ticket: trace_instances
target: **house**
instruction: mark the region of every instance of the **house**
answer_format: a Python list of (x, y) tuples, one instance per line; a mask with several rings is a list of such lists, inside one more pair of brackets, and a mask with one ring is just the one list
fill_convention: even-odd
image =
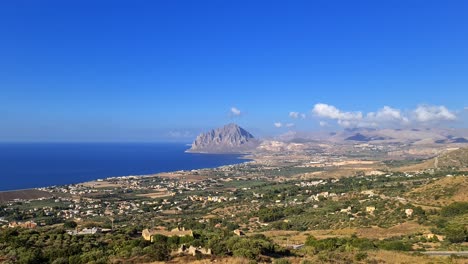
[(340, 212), (345, 213), (350, 213), (352, 209), (352, 207), (351, 206), (347, 206), (349, 207), (340, 210)]
[(14, 221), (16, 222), (10, 222), (8, 226), (11, 228), (22, 227), (20, 228), (35, 229), (37, 227), (37, 223), (36, 223), (32, 221), (22, 222), (18, 222)]
[(411, 217), (412, 216), (414, 211), (412, 210), (414, 209), (407, 209), (406, 208), (405, 213), (407, 217)]
[(66, 232), (70, 235), (76, 236), (74, 235), (93, 235), (99, 233), (101, 233), (103, 231), (102, 229), (97, 227), (92, 227), (94, 228), (85, 228), (80, 231), (74, 230), (68, 231)]
[(245, 236), (245, 234), (242, 230), (238, 229), (237, 229), (233, 231), (234, 234), (238, 236)]
[(157, 235), (162, 235), (168, 237), (178, 236), (179, 237), (189, 236), (193, 237), (193, 231), (191, 230), (185, 230), (185, 228), (176, 228), (170, 231), (158, 229), (144, 229), (142, 232), (142, 236), (145, 240), (149, 241), (154, 242), (153, 237)]
[(445, 237), (440, 235), (435, 235), (437, 234), (429, 233), (431, 234), (427, 234), (425, 235), (426, 239), (433, 240), (433, 239), (437, 239), (439, 241), (444, 241)]
[(367, 207), (366, 208), (366, 212), (372, 214), (373, 214), (376, 209), (374, 206), (369, 206)]
[(186, 245), (182, 245), (178, 250), (177, 253), (180, 254), (187, 254), (195, 256), (198, 254), (207, 255), (212, 255), (212, 251), (213, 250), (200, 247), (197, 247), (191, 246), (187, 248)]

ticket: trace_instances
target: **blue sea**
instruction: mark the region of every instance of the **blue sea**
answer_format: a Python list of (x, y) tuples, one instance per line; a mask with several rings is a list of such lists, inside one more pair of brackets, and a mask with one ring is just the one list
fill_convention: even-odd
[(236, 164), (246, 161), (241, 155), (221, 154), (202, 154), (184, 153), (189, 147), (183, 143), (0, 143), (0, 191), (77, 183), (102, 178), (118, 176), (151, 174), (153, 173), (218, 167), (224, 165)]

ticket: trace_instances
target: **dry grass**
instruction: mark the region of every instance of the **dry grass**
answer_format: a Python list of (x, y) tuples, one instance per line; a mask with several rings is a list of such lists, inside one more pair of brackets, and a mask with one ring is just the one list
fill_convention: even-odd
[(428, 232), (428, 227), (420, 225), (414, 222), (404, 222), (406, 223), (399, 224), (389, 228), (372, 227), (370, 228), (358, 228), (356, 234), (361, 237), (372, 239), (383, 239), (391, 237), (404, 235), (417, 233), (422, 232)]
[(275, 231), (267, 231), (265, 232), (248, 234), (248, 235), (261, 234), (265, 235), (266, 237), (270, 238), (276, 243), (283, 246), (286, 246), (286, 244), (301, 244), (305, 242), (309, 234), (305, 232), (293, 231), (273, 230)]
[(439, 264), (448, 263), (458, 264), (467, 263), (465, 259), (452, 259), (448, 257), (423, 256), (419, 255), (412, 255), (408, 253), (397, 252), (393, 251), (376, 251), (374, 252), (368, 252), (368, 259), (375, 259), (379, 263), (398, 264), (402, 264), (431, 263), (436, 264), (441, 263)]
[(463, 202), (468, 202), (468, 177), (464, 176), (458, 176), (456, 177), (445, 177), (434, 182), (418, 188), (408, 193), (406, 197), (417, 203), (425, 205), (436, 206), (444, 206), (456, 201)]
[(118, 184), (107, 181), (91, 181), (89, 182), (81, 183), (80, 185), (85, 187), (92, 188), (116, 188), (123, 187), (123, 185), (122, 184)]
[(370, 228), (348, 228), (340, 229), (316, 230), (303, 232), (295, 231), (288, 231), (278, 230), (262, 232), (260, 233), (270, 238), (275, 242), (281, 245), (292, 244), (300, 244), (304, 243), (310, 234), (318, 239), (323, 239), (333, 237), (349, 237), (354, 234), (360, 237), (371, 239), (383, 239), (403, 235), (427, 232), (428, 228), (413, 222), (406, 222), (389, 228), (372, 227)]
[[(292, 257), (286, 258), (293, 264), (299, 264), (306, 260), (312, 263), (341, 263), (345, 264), (352, 263), (373, 263), (396, 264), (418, 264), (420, 263), (445, 264), (449, 263), (454, 264), (460, 264), (467, 263), (465, 259), (460, 259), (445, 257), (436, 257), (432, 256), (416, 255), (409, 253), (390, 251), (367, 251), (367, 256), (363, 261), (358, 261), (354, 258), (357, 252), (336, 252), (330, 253), (328, 257), (324, 260), (323, 256), (329, 254), (326, 252), (322, 252), (317, 255), (302, 257)], [(232, 257), (214, 257), (200, 260), (196, 260), (196, 258), (191, 256), (184, 256), (175, 258), (167, 262), (152, 262), (147, 264), (161, 264), (165, 263), (180, 264), (184, 263), (203, 264), (210, 264), (214, 263), (225, 264), (247, 264), (252, 262), (248, 259)]]
[(163, 192), (155, 192), (144, 194), (139, 194), (135, 196), (142, 197), (150, 198), (154, 199), (159, 198), (168, 197), (172, 195), (170, 192), (166, 192), (167, 191)]
[(435, 163), (434, 159), (430, 159), (420, 163), (404, 166), (398, 168), (394, 168), (393, 170), (401, 172), (415, 172), (424, 170), (429, 169), (435, 168)]
[(176, 179), (180, 181), (195, 182), (199, 182), (205, 180), (209, 178), (209, 176), (201, 175), (189, 174), (191, 173), (184, 172), (182, 173), (174, 172), (172, 173), (162, 173), (154, 175), (159, 177), (172, 179)]
[(167, 262), (157, 262), (147, 263), (150, 264), (161, 264), (166, 263), (181, 264), (185, 263), (202, 264), (210, 264), (214, 263), (225, 264), (246, 264), (250, 263), (250, 260), (242, 258), (230, 257), (222, 257), (210, 259), (206, 259), (198, 260), (197, 261), (195, 257), (187, 256), (183, 256), (185, 257), (178, 257), (171, 260)]
[[(356, 257), (357, 252), (335, 252), (329, 253), (325, 252), (321, 252), (317, 255), (303, 258), (290, 258), (291, 263), (297, 264), (306, 259), (312, 263), (338, 263), (342, 264), (355, 263), (374, 263), (397, 264), (417, 264), (421, 263), (444, 264), (450, 263), (453, 264), (458, 264), (467, 263), (465, 259), (453, 259), (449, 257), (443, 257), (419, 255), (408, 253), (392, 251), (386, 251), (381, 250), (377, 251), (367, 251), (367, 257), (361, 261), (357, 261), (355, 255)], [(328, 255), (324, 260), (323, 256), (325, 256)]]
[(161, 213), (165, 215), (175, 215), (182, 214), (181, 211), (175, 210), (163, 210)]
[(8, 191), (4, 191), (0, 192), (0, 202), (4, 202), (11, 201), (16, 199), (20, 199), (29, 200), (41, 198), (50, 198), (54, 195), (48, 192), (47, 192), (34, 189), (30, 189), (26, 190)]

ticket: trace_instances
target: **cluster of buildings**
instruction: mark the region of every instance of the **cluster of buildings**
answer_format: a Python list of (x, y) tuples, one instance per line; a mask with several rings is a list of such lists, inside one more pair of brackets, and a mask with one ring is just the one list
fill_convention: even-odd
[(188, 198), (190, 201), (209, 202), (216, 202), (220, 203), (230, 201), (237, 200), (237, 197), (232, 197), (218, 196), (214, 196), (208, 195), (208, 196), (190, 195), (192, 196), (188, 196)]
[(142, 237), (146, 240), (152, 242), (154, 242), (154, 237), (158, 235), (160, 235), (168, 237), (178, 236), (179, 237), (184, 237), (186, 236), (193, 237), (193, 231), (191, 230), (187, 230), (184, 228), (176, 228), (169, 231), (161, 227), (160, 228), (154, 229), (144, 229), (142, 232)]
[(14, 222), (10, 222), (8, 225), (9, 228), (15, 228), (17, 227), (29, 229), (34, 229), (39, 225), (33, 221), (20, 222), (12, 221)]
[(94, 227), (90, 228), (85, 228), (80, 231), (76, 230), (71, 230), (67, 231), (68, 234), (73, 236), (82, 235), (91, 235), (103, 233), (109, 232), (112, 230), (110, 229), (105, 229), (97, 227)]

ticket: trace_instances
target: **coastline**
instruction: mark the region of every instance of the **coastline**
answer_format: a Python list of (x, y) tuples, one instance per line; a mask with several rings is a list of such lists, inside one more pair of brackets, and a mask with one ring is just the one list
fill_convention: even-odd
[[(135, 144), (131, 143), (119, 144), (88, 144), (67, 143), (55, 144), (9, 144), (2, 149), (4, 154), (0, 155), (2, 159), (1, 165), (3, 175), (8, 176), (0, 185), (0, 192), (6, 192), (37, 189), (52, 186), (61, 186), (81, 183), (99, 179), (137, 175), (153, 175), (159, 173), (198, 169), (215, 168), (226, 165), (243, 163), (251, 160), (242, 153), (228, 153), (224, 155), (219, 153), (205, 154), (190, 153), (184, 152), (190, 147), (183, 143), (163, 143)], [(40, 153), (40, 160), (36, 157)]]
[[(93, 183), (102, 181), (115, 180), (124, 178), (135, 177), (157, 177), (161, 175), (174, 174), (179, 172), (196, 171), (201, 170), (216, 169), (221, 168), (225, 166), (233, 166), (255, 161), (254, 156), (250, 153), (209, 153), (187, 152), (184, 153), (197, 154), (220, 155), (238, 155), (237, 159), (241, 160), (243, 161), (233, 164), (228, 164), (212, 167), (206, 167), (189, 170), (179, 170), (165, 171), (153, 173), (137, 175), (125, 175), (105, 177), (97, 178), (86, 181), (74, 183), (55, 185), (49, 185), (40, 187), (24, 188), (20, 189), (0, 190), (0, 202), (10, 201), (21, 198), (15, 198), (7, 200), (2, 199), (2, 197), (17, 194), (41, 191), (39, 192), (49, 193), (40, 189), (47, 188), (58, 186), (81, 185), (88, 185)], [(19, 197), (22, 195), (17, 195)]]

